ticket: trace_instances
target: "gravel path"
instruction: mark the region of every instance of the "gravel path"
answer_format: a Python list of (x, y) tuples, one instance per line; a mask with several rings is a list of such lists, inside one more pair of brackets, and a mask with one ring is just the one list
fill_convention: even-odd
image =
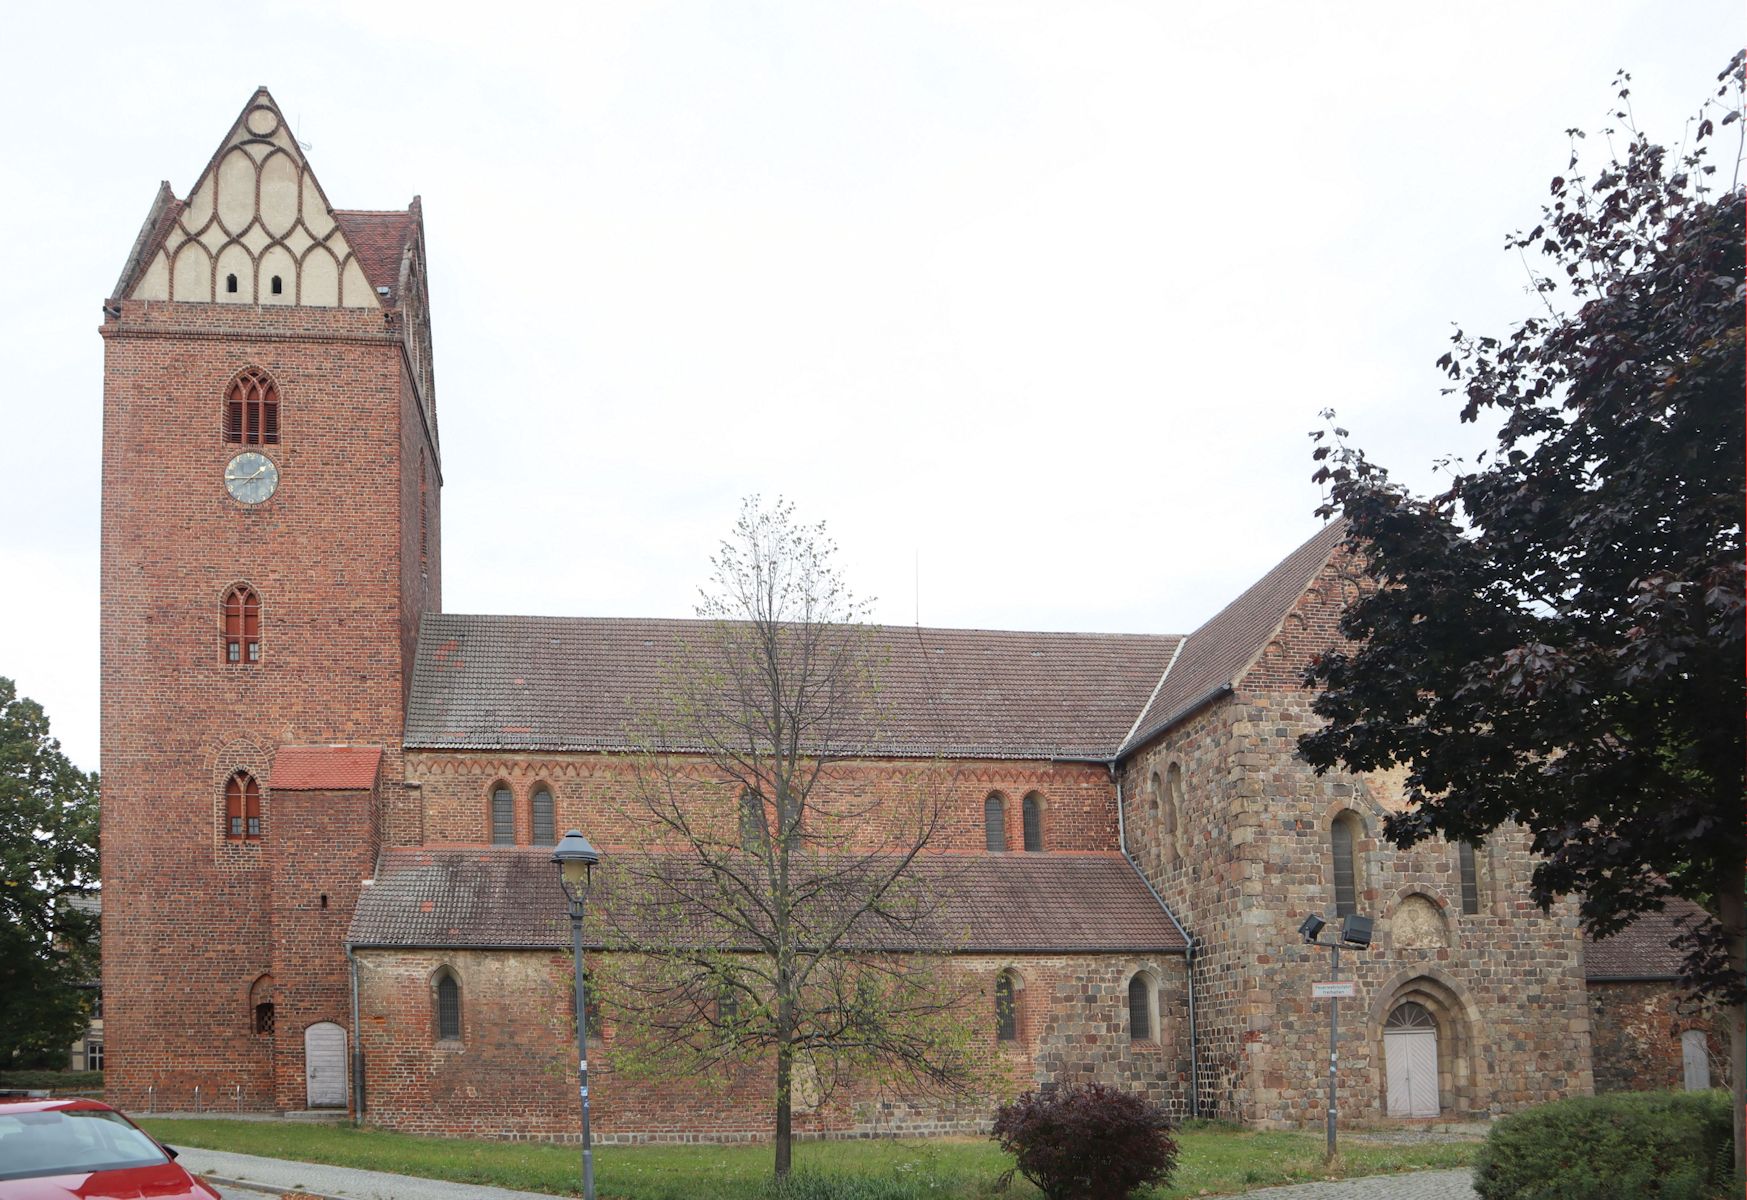
[(302, 1191), (339, 1200), (552, 1200), (548, 1194), (418, 1178), (388, 1173), (193, 1148), (182, 1149), (178, 1162), (190, 1171), (209, 1178), (231, 1200), (258, 1200), (261, 1190), (276, 1198), (282, 1191)]
[(1474, 1200), (1470, 1169), (1464, 1168), (1456, 1170), (1425, 1171), (1341, 1181), (1290, 1185), (1245, 1193), (1244, 1200)]

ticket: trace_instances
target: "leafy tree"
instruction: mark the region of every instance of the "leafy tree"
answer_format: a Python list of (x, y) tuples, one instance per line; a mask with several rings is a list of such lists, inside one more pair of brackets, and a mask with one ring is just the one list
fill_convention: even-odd
[(721, 545), (699, 608), (699, 633), (674, 664), (644, 738), (637, 786), (619, 811), (648, 834), (648, 853), (615, 855), (599, 909), (613, 945), (634, 953), (617, 957), (603, 989), (615, 1023), (615, 1069), (729, 1083), (772, 1069), (775, 1174), (790, 1174), (794, 1106), (820, 1103), (843, 1083), (891, 1082), (909, 1094), (958, 1092), (972, 1074), (965, 976), (945, 962), (941, 903), (951, 882), (917, 862), (941, 828), (948, 773), (938, 760), (924, 759), (873, 795), (844, 764), (874, 754), (886, 743), (877, 654), (863, 622), (867, 606), (847, 589), (823, 526), (801, 526), (785, 502), (764, 510), (755, 496), (746, 501), (732, 538)]
[(87, 992), (78, 986), (96, 974), (96, 921), (66, 904), (68, 898), (92, 892), (97, 874), (98, 780), (73, 766), (50, 735), (48, 718), (39, 703), (18, 696), (13, 681), (0, 677), (0, 1067), (64, 1066), (68, 1047), (79, 1037), (88, 1019)]
[(1472, 840), (1509, 821), (1527, 828), (1539, 857), (1530, 887), (1541, 906), (1575, 893), (1586, 931), (1605, 938), (1675, 895), (1699, 902), (1711, 917), (1683, 935), (1691, 986), (1733, 1011), (1737, 1172), (1741, 1168), (1744, 831), (1743, 532), (1743, 203), (1737, 146), (1726, 187), (1707, 158), (1717, 130), (1741, 120), (1743, 55), (1736, 55), (1691, 127), (1692, 148), (1671, 155), (1634, 126), (1624, 72), (1608, 159), (1593, 175), (1581, 174), (1576, 130), (1567, 173), (1553, 179), (1540, 222), (1505, 245), (1544, 264), (1530, 274), (1544, 310), (1501, 337), (1457, 333), (1439, 364), (1464, 400), (1463, 421), (1497, 420), (1496, 446), (1471, 461), (1449, 461), (1450, 487), (1431, 498), (1409, 494), (1337, 430), (1314, 451), (1329, 495), (1321, 514), (1346, 517), (1350, 548), (1373, 584), (1345, 610), (1342, 631), (1355, 645), (1322, 655), (1306, 674), (1327, 727), (1300, 738), (1300, 750), (1319, 772), (1338, 766), (1361, 772), (1406, 765), (1409, 808), (1387, 819), (1385, 835), (1402, 847), (1438, 834)]

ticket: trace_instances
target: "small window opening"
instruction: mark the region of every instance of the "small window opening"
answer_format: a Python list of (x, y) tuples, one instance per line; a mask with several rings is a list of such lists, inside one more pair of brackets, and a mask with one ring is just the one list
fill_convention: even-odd
[(718, 997), (716, 1006), (718, 1025), (731, 1026), (735, 1024), (739, 1017), (739, 999), (735, 992), (725, 987)]
[(270, 286), (271, 294), (276, 295), (282, 294), (283, 290), (283, 285), (281, 276), (275, 275), (271, 277)]
[(324, 910), (329, 907), (329, 898), (327, 894), (321, 894), (319, 898), (319, 907)]
[(1357, 819), (1351, 812), (1344, 812), (1335, 819), (1330, 829), (1336, 916), (1354, 915), (1357, 911), (1357, 896), (1359, 888), (1355, 830)]
[(255, 1005), (254, 1012), (254, 1030), (257, 1035), (269, 1036), (275, 1033), (276, 1022), (275, 1007), (274, 1002), (263, 1002)]
[(556, 842), (553, 795), (548, 788), (542, 786), (533, 793), (531, 800), (532, 832), (532, 841), (534, 845), (554, 845)]
[(1025, 795), (1022, 802), (1022, 817), (1024, 844), (1024, 849), (1029, 852), (1041, 852), (1044, 848), (1042, 820), (1043, 799), (1036, 792)]
[(228, 840), (243, 841), (258, 841), (262, 836), (261, 799), (258, 783), (247, 771), (237, 771), (226, 783), (226, 836)]
[(237, 274), (227, 274), (226, 283), (226, 291), (233, 294), (238, 292), (238, 279)]
[(224, 598), (221, 609), (221, 637), (224, 663), (232, 664), (258, 664), (260, 660), (260, 637), (261, 605), (258, 597), (249, 586), (240, 584), (231, 588)]
[(1131, 1040), (1156, 1040), (1156, 1032), (1154, 1028), (1150, 982), (1145, 972), (1139, 972), (1131, 979), (1128, 986), (1129, 1023)]
[(1466, 841), (1458, 842), (1458, 853), (1461, 899), (1461, 910), (1464, 915), (1477, 915), (1480, 911), (1475, 847), (1473, 843)]
[(514, 818), (514, 800), (512, 791), (506, 786), (501, 786), (493, 790), (491, 809), (491, 840), (493, 845), (513, 845), (515, 841)]
[(986, 850), (992, 852), (1003, 852), (1007, 850), (1007, 840), (1005, 828), (1005, 806), (1003, 797), (998, 793), (992, 793), (985, 799), (985, 838)]
[(997, 977), (995, 986), (996, 1032), (998, 1042), (1009, 1042), (1017, 1040), (1017, 1019), (1014, 980), (1011, 973), (1003, 972)]
[(459, 1041), (461, 1037), (461, 1006), (458, 983), (453, 974), (445, 971), (437, 982), (437, 1036), (440, 1041)]

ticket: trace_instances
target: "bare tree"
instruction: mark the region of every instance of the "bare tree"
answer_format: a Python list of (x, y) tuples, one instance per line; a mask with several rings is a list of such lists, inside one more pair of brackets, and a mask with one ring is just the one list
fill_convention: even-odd
[(857, 762), (888, 746), (877, 646), (864, 622), (868, 606), (846, 587), (823, 526), (799, 526), (789, 503), (765, 508), (752, 496), (717, 556), (699, 607), (702, 631), (669, 666), (657, 712), (650, 718), (634, 793), (619, 803), (622, 814), (649, 831), (650, 852), (618, 862), (603, 916), (621, 954), (604, 984), (616, 1022), (615, 1067), (702, 1080), (739, 1078), (773, 1068), (775, 1174), (789, 1173), (796, 1092), (815, 1105), (849, 1082), (894, 1085), (910, 1096), (951, 1094), (971, 1077), (971, 1031), (964, 1014), (967, 977), (944, 960), (954, 936), (942, 908), (951, 885), (936, 862), (918, 858), (940, 832), (950, 770), (937, 756), (871, 772)]

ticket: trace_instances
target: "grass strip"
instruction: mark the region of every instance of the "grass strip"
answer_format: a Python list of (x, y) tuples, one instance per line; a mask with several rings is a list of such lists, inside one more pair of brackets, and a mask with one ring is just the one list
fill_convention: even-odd
[[(579, 1152), (572, 1146), (418, 1136), (371, 1129), (287, 1122), (145, 1118), (139, 1122), (166, 1143), (562, 1195), (578, 1194)], [(1212, 1125), (1179, 1131), (1180, 1159), (1173, 1187), (1148, 1193), (1150, 1200), (1231, 1194), (1266, 1186), (1470, 1164), (1478, 1142), (1401, 1145), (1366, 1144), (1349, 1138), (1332, 1170), (1322, 1162), (1322, 1134), (1246, 1130)], [(903, 1200), (911, 1196), (971, 1200), (1002, 1195), (1018, 1200), (1035, 1200), (1039, 1193), (1021, 1178), (1004, 1193), (997, 1192), (998, 1178), (1012, 1164), (991, 1142), (971, 1139), (809, 1141), (796, 1144), (796, 1168), (809, 1177), (809, 1187), (793, 1193), (823, 1200)], [(772, 1151), (768, 1145), (645, 1145), (596, 1148), (597, 1189), (603, 1200), (767, 1200)]]

